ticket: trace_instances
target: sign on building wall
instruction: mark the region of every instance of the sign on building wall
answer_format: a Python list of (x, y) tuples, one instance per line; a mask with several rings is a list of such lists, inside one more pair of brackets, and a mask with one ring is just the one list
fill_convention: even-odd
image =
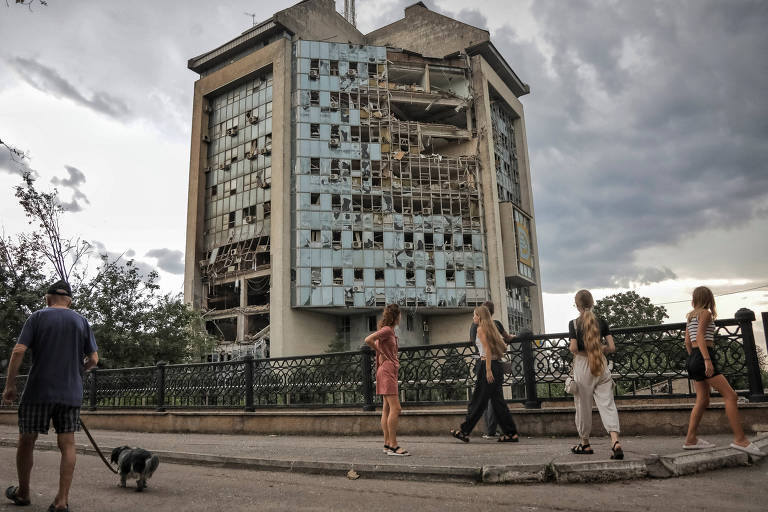
[(514, 209), (514, 214), (518, 261), (518, 269), (520, 274), (530, 279), (534, 280), (534, 269), (532, 243), (530, 236), (530, 219), (518, 210)]

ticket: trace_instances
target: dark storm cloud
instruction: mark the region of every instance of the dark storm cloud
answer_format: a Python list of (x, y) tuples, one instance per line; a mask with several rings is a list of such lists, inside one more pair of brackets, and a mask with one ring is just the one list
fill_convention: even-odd
[(162, 270), (172, 274), (179, 275), (184, 274), (184, 263), (183, 259), (184, 255), (181, 250), (175, 250), (164, 248), (159, 249), (153, 249), (147, 252), (145, 256), (149, 257), (156, 258), (158, 267)]
[(549, 63), (538, 45), (521, 41), (510, 26), (492, 33), (492, 39), (513, 68), (531, 87), (532, 93), (524, 98), (543, 282), (547, 292), (566, 292), (582, 286), (605, 287), (654, 282), (675, 277), (673, 262), (663, 268), (650, 268), (634, 261), (634, 250), (677, 242), (706, 229), (740, 227), (755, 216), (768, 195), (768, 96), (768, 77), (761, 56), (768, 53), (768, 41), (764, 29), (768, 20), (768, 4), (741, 2), (621, 3), (536, 1), (532, 11), (543, 32), (538, 36), (552, 51)]
[(67, 165), (65, 168), (69, 176), (68, 178), (61, 178), (55, 177), (51, 179), (51, 183), (55, 185), (64, 187), (72, 190), (72, 199), (67, 202), (62, 201), (61, 204), (64, 209), (71, 212), (78, 212), (83, 210), (80, 201), (90, 205), (90, 202), (85, 194), (80, 190), (80, 186), (86, 182), (84, 173), (77, 168)]
[(88, 98), (66, 79), (60, 75), (58, 71), (31, 58), (15, 57), (9, 59), (9, 63), (24, 81), (41, 91), (59, 98), (65, 98), (100, 113), (113, 117), (120, 118), (130, 114), (127, 106), (122, 100), (102, 91), (93, 92)]

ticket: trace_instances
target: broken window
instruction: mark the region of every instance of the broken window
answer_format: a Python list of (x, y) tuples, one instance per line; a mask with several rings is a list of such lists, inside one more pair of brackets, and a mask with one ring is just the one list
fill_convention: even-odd
[(354, 271), (354, 277), (355, 281), (362, 281), (363, 279), (363, 269), (361, 268), (355, 268)]
[(343, 283), (343, 273), (341, 268), (333, 268), (333, 281), (334, 285), (342, 285)]
[(446, 270), (446, 280), (450, 282), (456, 281), (455, 280), (455, 270), (453, 265), (452, 264), (448, 264)]
[(264, 215), (265, 219), (271, 216), (271, 201), (265, 201), (263, 205)]
[(315, 205), (316, 206), (320, 205), (320, 194), (318, 193), (311, 193), (310, 195), (310, 199), (311, 205)]
[(351, 142), (360, 142), (360, 127), (358, 126), (351, 126), (350, 129), (350, 138)]
[(236, 213), (231, 211), (228, 215), (228, 228), (230, 229), (235, 227), (236, 217)]
[(383, 239), (384, 239), (382, 231), (374, 231), (373, 233), (374, 247), (375, 248), (379, 249), (383, 247)]
[(311, 124), (310, 125), (310, 134), (311, 138), (319, 138), (320, 136), (320, 128), (319, 124), (313, 123)]
[(239, 281), (232, 282), (215, 285), (211, 288), (207, 298), (207, 303), (208, 309), (217, 310), (224, 310), (240, 306), (240, 294)]
[(330, 60), (330, 75), (333, 76), (338, 76), (339, 74), (339, 64), (338, 60)]
[(341, 209), (341, 204), (342, 206), (341, 200), (341, 196), (337, 194), (333, 194), (332, 197), (332, 209), (336, 211)]
[(319, 91), (310, 91), (310, 105), (313, 106), (319, 106), (320, 104), (320, 95)]
[(211, 188), (211, 194), (212, 196), (216, 196), (217, 195), (217, 191), (218, 189), (217, 185), (213, 185)]
[(267, 276), (246, 280), (247, 286), (247, 305), (251, 306), (258, 305), (268, 305), (270, 301), (270, 278)]
[(206, 329), (209, 334), (222, 341), (235, 341), (237, 337), (237, 317), (231, 318), (224, 318), (212, 320), (206, 322)]
[(374, 315), (368, 317), (368, 330), (371, 331), (376, 331), (377, 329), (377, 325), (376, 316)]
[(384, 279), (384, 270), (382, 269), (376, 269), (374, 272), (376, 281), (383, 281)]
[(311, 158), (310, 161), (310, 174), (320, 174), (320, 159), (318, 158)]
[(321, 231), (319, 230), (311, 230), (311, 236), (310, 241), (314, 243), (320, 243), (322, 239), (321, 238)]

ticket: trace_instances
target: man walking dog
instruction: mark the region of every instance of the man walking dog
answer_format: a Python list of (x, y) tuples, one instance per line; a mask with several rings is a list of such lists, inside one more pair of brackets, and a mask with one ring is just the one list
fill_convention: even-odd
[(19, 485), (6, 488), (5, 496), (15, 504), (21, 506), (30, 505), (30, 480), (33, 463), (33, 449), (39, 433), (47, 434), (52, 420), (57, 436), (57, 441), (61, 454), (59, 489), (54, 501), (49, 507), (48, 512), (68, 511), (68, 496), (74, 473), (76, 458), (74, 432), (80, 430), (80, 409), (82, 402), (82, 372), (95, 366), (98, 361), (97, 348), (93, 334), (87, 320), (71, 309), (72, 293), (68, 283), (62, 280), (51, 285), (46, 294), (47, 307), (35, 312), (28, 318), (12, 351), (3, 397), (3, 404), (11, 404), (17, 397), (15, 382), (25, 352), (29, 349), (32, 355), (32, 365), (18, 411), (19, 437), (16, 460)]

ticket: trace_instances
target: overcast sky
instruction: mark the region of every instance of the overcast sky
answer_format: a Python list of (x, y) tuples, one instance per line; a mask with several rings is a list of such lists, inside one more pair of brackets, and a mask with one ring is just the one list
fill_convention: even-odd
[[(632, 288), (660, 303), (684, 300), (668, 306), (672, 321), (681, 321), (693, 286), (707, 284), (721, 294), (768, 284), (768, 27), (768, 1), (633, 1), (491, 0), (469, 4), (458, 0), (426, 1), (432, 9), (490, 31), (492, 40), (532, 93), (523, 97), (533, 183), (547, 331), (561, 331), (573, 315), (572, 294), (581, 287), (591, 288), (598, 297)], [(159, 271), (163, 288), (180, 292), (182, 283), (192, 93), (195, 74), (186, 69), (186, 60), (231, 39), (251, 25), (251, 12), (259, 22), (294, 1), (166, 1), (98, 2), (49, 0), (47, 7), (22, 8), (0, 2), (0, 139), (30, 152), (29, 166), (39, 174), (41, 184), (58, 186), (70, 211), (65, 227), (114, 254), (124, 253)], [(26, 226), (11, 189), (19, 180), (20, 167), (0, 151), (0, 219), (7, 234)], [(409, 0), (358, 0), (358, 27), (365, 33), (400, 18)], [(731, 317), (740, 306), (768, 312), (768, 287), (719, 298), (720, 316)]]

